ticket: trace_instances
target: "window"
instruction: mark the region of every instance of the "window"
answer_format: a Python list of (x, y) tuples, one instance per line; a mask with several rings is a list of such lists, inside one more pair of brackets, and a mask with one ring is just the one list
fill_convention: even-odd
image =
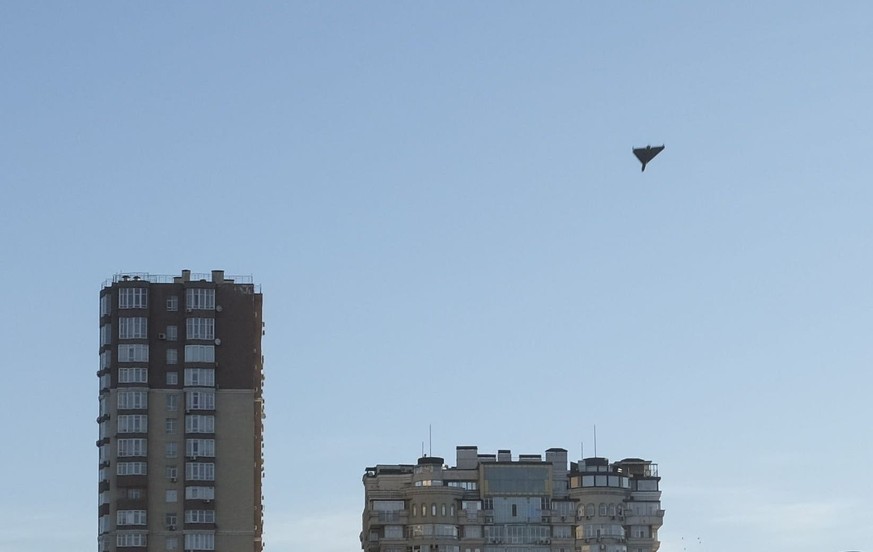
[(146, 456), (147, 448), (147, 439), (118, 439), (117, 444), (118, 448), (117, 453), (118, 457), (142, 456)]
[(117, 433), (147, 433), (147, 415), (119, 415), (117, 421)]
[(215, 289), (195, 288), (186, 289), (186, 308), (190, 310), (214, 310), (215, 306)]
[(109, 389), (111, 382), (111, 375), (108, 373), (99, 376), (99, 389), (101, 390), (105, 389)]
[(177, 326), (173, 325), (168, 325), (166, 328), (166, 339), (169, 341), (177, 341), (178, 337), (178, 330)]
[(215, 362), (215, 349), (213, 345), (185, 345), (185, 362)]
[(146, 510), (119, 510), (117, 513), (117, 525), (146, 525)]
[(165, 474), (167, 479), (171, 481), (175, 481), (178, 476), (178, 471), (176, 465), (166, 465), (165, 468)]
[(118, 402), (116, 407), (120, 410), (127, 409), (146, 409), (148, 405), (148, 396), (146, 391), (138, 390), (123, 390), (118, 391), (117, 398)]
[(175, 394), (166, 395), (165, 402), (167, 411), (175, 411), (178, 409), (179, 395)]
[(168, 528), (172, 527), (175, 528), (177, 524), (177, 513), (166, 513), (164, 520), (165, 526)]
[(126, 475), (147, 475), (147, 464), (144, 462), (120, 462), (116, 464), (116, 474), (121, 476)]
[(119, 383), (148, 383), (148, 372), (147, 368), (141, 367), (135, 367), (131, 368), (119, 368)]
[(128, 532), (124, 531), (119, 531), (116, 536), (116, 543), (117, 547), (147, 547), (147, 538), (145, 533)]
[(178, 300), (178, 296), (169, 296), (166, 300), (166, 311), (177, 311), (179, 302)]
[(185, 550), (215, 550), (214, 541), (214, 533), (197, 533), (188, 533), (184, 535), (185, 542), (184, 544)]
[[(126, 491), (126, 498), (134, 500), (142, 499), (143, 495), (143, 490), (139, 488), (127, 488)], [(121, 490), (124, 491), (124, 489)]]
[(111, 295), (105, 294), (100, 296), (100, 316), (105, 316), (110, 314), (111, 310)]
[(210, 390), (211, 391), (186, 391), (186, 410), (215, 410), (215, 392)]
[(191, 340), (203, 339), (206, 340), (212, 340), (215, 338), (214, 323), (215, 322), (214, 318), (188, 318), (186, 321), (186, 339)]
[(177, 432), (177, 428), (178, 422), (176, 418), (165, 418), (165, 434), (174, 434)]
[(185, 415), (186, 431), (188, 433), (214, 433), (215, 431), (214, 416), (208, 415)]
[(111, 344), (111, 324), (105, 324), (100, 327), (100, 345), (103, 346)]
[(186, 456), (195, 458), (200, 457), (215, 457), (215, 439), (186, 439)]
[(185, 498), (187, 499), (214, 500), (214, 487), (208, 486), (189, 486), (185, 488)]
[(165, 443), (165, 458), (176, 458), (178, 455), (178, 444), (174, 442)]
[(185, 513), (185, 523), (215, 523), (215, 510), (187, 510)]
[(143, 317), (121, 317), (118, 320), (119, 326), (118, 339), (147, 339), (147, 318)]
[(213, 481), (215, 473), (214, 471), (215, 463), (191, 462), (186, 462), (186, 481)]
[(110, 531), (110, 524), (109, 526), (110, 519), (110, 515), (104, 515), (100, 516), (98, 524), (98, 529), (99, 535)]
[(174, 503), (178, 501), (178, 491), (176, 490), (166, 490), (165, 495), (165, 502), (170, 503)]
[(178, 385), (178, 372), (167, 372), (165, 376), (166, 384), (169, 385)]
[(146, 308), (148, 299), (148, 288), (120, 288), (118, 292), (119, 300), (119, 309)]
[(118, 362), (148, 362), (149, 358), (149, 349), (147, 344), (118, 344)]
[(110, 368), (111, 358), (111, 351), (107, 350), (100, 353), (100, 369), (102, 370)]
[(166, 350), (166, 364), (170, 365), (174, 365), (178, 363), (178, 350), (174, 348), (171, 348)]
[(174, 551), (178, 549), (179, 540), (178, 537), (167, 537), (165, 541), (165, 551)]
[(184, 386), (214, 387), (215, 383), (215, 370), (211, 368), (186, 368), (184, 371)]

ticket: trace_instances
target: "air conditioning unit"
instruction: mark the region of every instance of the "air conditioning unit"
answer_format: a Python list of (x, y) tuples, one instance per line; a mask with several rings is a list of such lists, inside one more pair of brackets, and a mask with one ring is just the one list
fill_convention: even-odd
[(169, 531), (175, 531), (176, 529), (176, 525), (169, 525), (168, 528)]
[(161, 340), (166, 340), (167, 337), (165, 333), (159, 333), (158, 335), (158, 339)]
[(169, 478), (170, 482), (174, 483), (177, 482), (177, 477), (174, 476)]

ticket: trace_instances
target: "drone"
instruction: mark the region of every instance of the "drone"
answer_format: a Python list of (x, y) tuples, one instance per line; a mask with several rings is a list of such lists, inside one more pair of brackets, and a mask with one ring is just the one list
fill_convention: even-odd
[(645, 171), (646, 165), (666, 147), (664, 145), (654, 146), (649, 145), (645, 147), (633, 148), (633, 152), (642, 165), (641, 171)]

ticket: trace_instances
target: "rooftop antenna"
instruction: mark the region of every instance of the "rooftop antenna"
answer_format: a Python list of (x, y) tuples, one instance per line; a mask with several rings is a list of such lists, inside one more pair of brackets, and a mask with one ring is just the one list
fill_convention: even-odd
[(424, 441), (422, 441), (421, 444), (421, 456), (423, 457), (425, 456)]
[(594, 424), (594, 456), (597, 457), (597, 441), (596, 424)]

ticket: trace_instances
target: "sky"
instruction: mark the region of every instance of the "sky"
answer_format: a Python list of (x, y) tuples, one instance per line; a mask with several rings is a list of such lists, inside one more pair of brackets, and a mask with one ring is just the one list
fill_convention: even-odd
[[(869, 183), (873, 82), (873, 4), (860, 0), (541, 2), (524, 1), (361, 2), (0, 2), (0, 332), (5, 382), (0, 388), (0, 423), (8, 445), (0, 456), (0, 552), (96, 550), (98, 295), (104, 281), (120, 271), (178, 275), (182, 269), (252, 275), (264, 292), (266, 401), (265, 543), (268, 551), (359, 551), (364, 469), (375, 464), (414, 463), (424, 449), (454, 465), (456, 445), (477, 445), (482, 453), (538, 454), (553, 446), (567, 448), (573, 461), (592, 454), (595, 424), (598, 456), (647, 458), (659, 465), (663, 495), (662, 551), (707, 552), (762, 549), (807, 552), (866, 550), (873, 511), (873, 479), (862, 475), (873, 454), (869, 430), (873, 315), (873, 191)], [(667, 147), (642, 173), (630, 149), (649, 144)], [(39, 329), (51, 315), (51, 336)]]

